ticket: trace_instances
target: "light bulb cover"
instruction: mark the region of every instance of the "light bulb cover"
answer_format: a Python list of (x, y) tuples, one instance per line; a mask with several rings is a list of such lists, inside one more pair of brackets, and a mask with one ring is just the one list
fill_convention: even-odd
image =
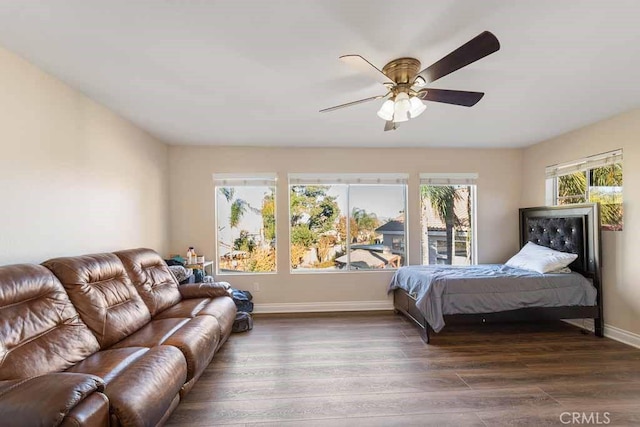
[(409, 112), (411, 108), (411, 104), (409, 100), (409, 97), (406, 93), (402, 92), (395, 97), (393, 122), (404, 122), (409, 120)]
[(390, 121), (393, 119), (394, 109), (394, 104), (393, 100), (389, 99), (384, 102), (379, 110), (378, 109), (377, 116), (386, 121)]
[(402, 111), (404, 112), (399, 112), (394, 114), (393, 119), (392, 121), (395, 123), (405, 122), (409, 120), (409, 113), (406, 111)]
[(410, 104), (410, 108), (409, 113), (411, 117), (412, 118), (416, 118), (426, 110), (426, 107), (424, 103), (418, 97), (414, 96), (409, 99)]

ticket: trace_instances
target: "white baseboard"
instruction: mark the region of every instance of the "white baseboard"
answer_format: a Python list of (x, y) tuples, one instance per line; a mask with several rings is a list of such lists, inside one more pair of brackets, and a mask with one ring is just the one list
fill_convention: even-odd
[[(604, 336), (631, 346), (638, 348), (640, 348), (640, 335), (632, 332), (627, 331), (617, 327), (605, 324), (604, 327)], [(588, 330), (594, 332), (594, 324), (593, 319), (585, 319), (583, 320), (564, 320), (568, 323)]]
[(263, 304), (255, 304), (254, 313), (296, 313), (319, 312), (337, 312), (360, 311), (372, 311), (393, 310), (393, 301), (341, 301), (339, 302), (323, 302), (301, 303), (285, 303)]

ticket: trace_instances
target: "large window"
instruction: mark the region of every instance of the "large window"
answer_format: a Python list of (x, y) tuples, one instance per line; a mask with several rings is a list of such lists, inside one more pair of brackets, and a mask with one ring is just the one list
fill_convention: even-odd
[(475, 208), (476, 174), (420, 174), (421, 227), (422, 264), (428, 264), (467, 265), (475, 263)]
[(549, 204), (561, 205), (590, 202), (600, 202), (602, 226), (603, 230), (622, 230), (623, 225), (622, 168), (622, 149), (586, 158), (573, 162), (555, 165), (546, 168), (547, 184), (547, 200)]
[(218, 273), (267, 273), (276, 271), (275, 175), (264, 175), (240, 176), (233, 174), (215, 174), (214, 178), (216, 198), (217, 267)]
[(292, 272), (373, 270), (395, 268), (406, 264), (406, 227), (405, 223), (406, 201), (406, 174), (365, 174), (317, 175), (293, 174), (289, 176), (290, 192), (290, 259)]

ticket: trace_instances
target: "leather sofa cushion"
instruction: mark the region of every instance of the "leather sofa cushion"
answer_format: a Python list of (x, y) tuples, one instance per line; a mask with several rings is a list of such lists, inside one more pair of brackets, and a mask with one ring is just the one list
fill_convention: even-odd
[(183, 354), (187, 363), (187, 381), (198, 377), (211, 361), (220, 340), (220, 327), (216, 318), (209, 316), (200, 316), (192, 319), (181, 319), (177, 318), (154, 320), (135, 333), (113, 346), (112, 348), (137, 347), (152, 347), (160, 345), (170, 345), (179, 349)]
[(186, 365), (184, 357), (177, 348), (169, 346), (160, 346), (147, 349), (129, 348), (101, 351), (69, 370), (71, 372), (81, 372), (104, 376), (105, 392), (109, 400), (111, 412), (120, 426), (156, 426), (175, 403), (175, 399), (186, 380)]
[(233, 292), (228, 282), (210, 282), (208, 283), (192, 283), (180, 285), (179, 290), (183, 298), (187, 299), (192, 298), (213, 298), (226, 296), (231, 298), (233, 296)]
[(102, 349), (107, 348), (139, 329), (150, 321), (150, 314), (148, 309), (132, 284), (119, 258), (113, 254), (100, 254), (51, 259), (42, 264), (48, 268), (55, 274), (62, 283), (82, 319), (91, 330), (97, 338)]
[(60, 424), (65, 416), (77, 405), (93, 393), (103, 390), (104, 385), (101, 380), (95, 376), (71, 373), (53, 373), (26, 379), (0, 382), (0, 423), (4, 426), (55, 426)]
[(89, 357), (83, 361), (70, 368), (67, 372), (78, 373), (88, 373), (100, 377), (107, 384), (120, 375), (137, 360), (141, 358), (150, 351), (148, 347), (131, 347), (126, 348), (102, 350)]
[(178, 288), (179, 284), (160, 255), (150, 249), (141, 248), (115, 252), (115, 253), (121, 260), (132, 282), (148, 308), (152, 316), (166, 309), (179, 302), (182, 298)]
[(198, 298), (186, 299), (156, 315), (153, 319), (182, 318), (186, 318), (207, 315), (215, 317), (218, 321), (220, 326), (220, 334), (224, 341), (230, 335), (237, 310), (237, 309), (232, 299), (228, 297), (218, 297), (213, 299), (205, 298)]
[(109, 427), (110, 423), (109, 410), (109, 402), (106, 396), (96, 391), (86, 398), (76, 406), (66, 415), (61, 424), (61, 427)]
[(25, 264), (0, 267), (0, 380), (25, 378), (64, 370), (99, 350), (98, 342), (87, 326), (83, 323), (57, 278), (46, 268), (36, 265)]
[(220, 325), (221, 331), (221, 335), (226, 338), (230, 335), (237, 311), (235, 304), (232, 298), (226, 297), (219, 297), (211, 300), (204, 309), (197, 314), (200, 315), (210, 315), (216, 317)]
[(154, 320), (158, 319), (175, 318), (191, 318), (197, 316), (207, 305), (212, 300), (209, 298), (193, 298), (191, 299), (185, 299), (163, 311), (157, 314), (153, 318)]

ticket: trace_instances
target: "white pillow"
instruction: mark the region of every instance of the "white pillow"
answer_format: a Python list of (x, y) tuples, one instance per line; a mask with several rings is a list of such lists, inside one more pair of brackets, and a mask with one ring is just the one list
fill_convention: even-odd
[(517, 268), (535, 271), (541, 273), (545, 273), (557, 270), (566, 267), (578, 257), (579, 255), (557, 251), (543, 246), (537, 245), (529, 241), (519, 252), (506, 262), (506, 265)]

